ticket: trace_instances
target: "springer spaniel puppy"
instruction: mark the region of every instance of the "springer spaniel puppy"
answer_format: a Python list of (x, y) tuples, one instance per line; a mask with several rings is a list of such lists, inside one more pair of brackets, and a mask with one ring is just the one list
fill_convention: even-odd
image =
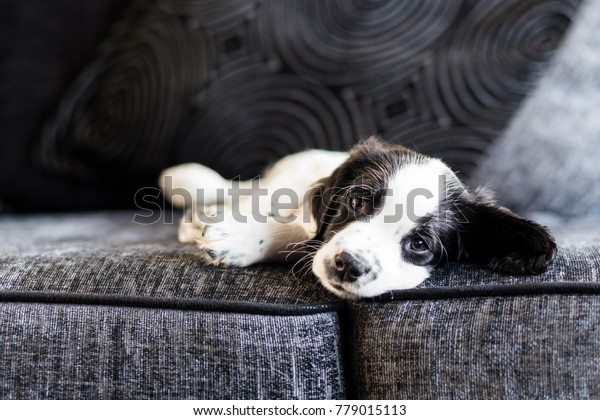
[(488, 193), (480, 188), (470, 193), (456, 176), (442, 161), (372, 137), (354, 147), (349, 153), (312, 150), (290, 155), (280, 160), (261, 178), (249, 181), (227, 181), (209, 168), (196, 164), (184, 164), (163, 171), (159, 182), (165, 194), (174, 205), (187, 208), (179, 228), (179, 241), (186, 243), (196, 243), (202, 251), (203, 258), (210, 263), (241, 267), (263, 262), (294, 261), (306, 271), (310, 269), (326, 289), (343, 298), (372, 297), (391, 290), (415, 287), (429, 277), (433, 268), (448, 261), (473, 261), (498, 272), (512, 274), (535, 274), (544, 272), (552, 262), (556, 253), (555, 241), (546, 228), (497, 205)]

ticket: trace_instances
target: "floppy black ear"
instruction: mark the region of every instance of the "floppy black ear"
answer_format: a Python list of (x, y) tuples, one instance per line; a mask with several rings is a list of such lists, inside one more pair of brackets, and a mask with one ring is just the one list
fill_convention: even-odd
[(535, 222), (518, 216), (507, 209), (498, 206), (491, 202), (479, 199), (474, 195), (467, 200), (463, 202), (460, 209), (463, 217), (459, 227), (459, 239), (461, 251), (459, 259), (478, 262), (495, 271), (510, 274), (538, 274), (546, 271), (556, 255), (556, 245), (554, 239), (546, 228)]

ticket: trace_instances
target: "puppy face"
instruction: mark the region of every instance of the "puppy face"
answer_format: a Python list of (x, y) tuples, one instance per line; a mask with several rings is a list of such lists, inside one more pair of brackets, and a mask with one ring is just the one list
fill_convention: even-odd
[(388, 144), (376, 139), (370, 139), (352, 149), (349, 159), (318, 187), (312, 199), (312, 210), (318, 225), (316, 239), (323, 243), (312, 260), (312, 270), (326, 288), (339, 296), (347, 298), (374, 296), (390, 290), (415, 287), (428, 277), (434, 267), (448, 261), (469, 260), (481, 263), (492, 269), (508, 273), (537, 273), (545, 270), (554, 257), (556, 247), (552, 238), (544, 228), (495, 205), (485, 194), (468, 192), (451, 170), (439, 160), (423, 156), (400, 146)]

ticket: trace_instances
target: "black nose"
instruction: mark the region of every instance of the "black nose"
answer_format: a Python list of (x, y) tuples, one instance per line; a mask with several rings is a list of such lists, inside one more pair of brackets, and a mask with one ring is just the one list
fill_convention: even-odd
[(354, 282), (363, 275), (367, 274), (370, 270), (365, 262), (353, 255), (345, 251), (343, 251), (334, 256), (334, 266), (335, 272), (339, 280), (343, 282)]

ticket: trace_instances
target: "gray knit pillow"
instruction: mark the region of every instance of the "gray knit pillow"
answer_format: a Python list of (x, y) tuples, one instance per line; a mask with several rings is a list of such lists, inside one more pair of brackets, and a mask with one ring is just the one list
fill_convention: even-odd
[(584, 4), (552, 65), (540, 82), (537, 88), (523, 104), (506, 131), (490, 150), (489, 158), (481, 164), (471, 181), (472, 185), (490, 183), (502, 203), (518, 211), (545, 211), (567, 216), (575, 216), (600, 212), (600, 50), (597, 45), (600, 38), (600, 0), (589, 0)]

